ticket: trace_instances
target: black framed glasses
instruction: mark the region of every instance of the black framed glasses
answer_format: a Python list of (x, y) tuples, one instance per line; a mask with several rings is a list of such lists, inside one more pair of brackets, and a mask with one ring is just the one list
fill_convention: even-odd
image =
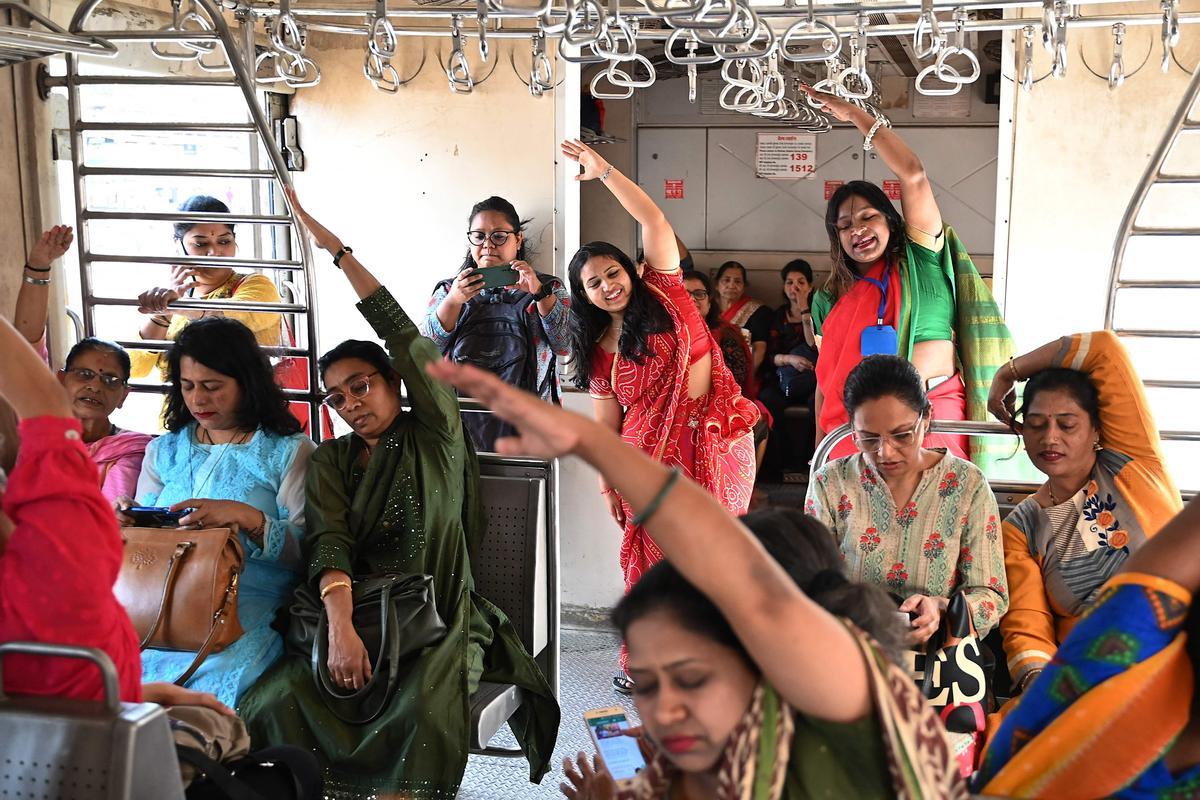
[(64, 373), (69, 375), (84, 383), (88, 383), (97, 378), (99, 379), (105, 388), (113, 389), (127, 384), (127, 379), (115, 374), (97, 372), (88, 368), (78, 367), (72, 367), (63, 369)]
[(509, 237), (516, 235), (517, 231), (505, 230), (494, 230), (489, 233), (481, 230), (470, 230), (467, 234), (467, 238), (470, 244), (474, 246), (482, 246), (486, 241), (490, 241), (493, 246), (499, 247), (504, 245), (508, 241)]
[(709, 294), (706, 290), (702, 289), (697, 289), (695, 290), (691, 290), (687, 293), (695, 300), (703, 300), (708, 298)]
[(361, 399), (369, 393), (371, 386), (370, 377), (380, 374), (377, 370), (362, 376), (357, 377), (346, 386), (345, 392), (337, 390), (329, 393), (322, 399), (322, 403), (336, 410), (342, 410), (347, 402), (346, 392), (356, 398)]
[(918, 443), (918, 433), (922, 420), (918, 419), (910, 430), (880, 435), (864, 433), (857, 431), (852, 432), (852, 438), (858, 449), (864, 452), (878, 452), (882, 446), (885, 440), (898, 449), (907, 449)]

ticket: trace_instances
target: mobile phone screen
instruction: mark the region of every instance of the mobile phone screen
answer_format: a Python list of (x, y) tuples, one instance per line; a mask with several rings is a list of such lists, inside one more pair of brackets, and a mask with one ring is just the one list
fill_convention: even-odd
[(646, 765), (639, 748), (637, 737), (623, 735), (630, 725), (624, 713), (606, 716), (590, 717), (586, 719), (593, 739), (609, 771), (616, 780), (628, 780), (634, 778)]

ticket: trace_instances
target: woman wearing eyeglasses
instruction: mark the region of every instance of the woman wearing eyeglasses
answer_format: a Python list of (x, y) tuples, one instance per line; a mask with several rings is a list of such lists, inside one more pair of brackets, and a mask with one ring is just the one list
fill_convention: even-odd
[(68, 353), (64, 367), (58, 374), (58, 379), (66, 391), (73, 415), (81, 422), (84, 442), (99, 471), (101, 491), (110, 502), (122, 496), (132, 496), (135, 492), (146, 447), (152, 437), (143, 433), (121, 430), (111, 423), (110, 417), (115, 410), (122, 407), (129, 392), (130, 360), (128, 353), (117, 344), (93, 337), (87, 337), (75, 345)]
[[(469, 249), (456, 277), (438, 283), (420, 326), (423, 334), (432, 339), (443, 353), (458, 361), (467, 361), (499, 375), (504, 381), (535, 393), (548, 402), (558, 402), (559, 391), (555, 357), (570, 354), (569, 296), (560, 279), (537, 272), (528, 264), (523, 224), (514, 206), (504, 198), (493, 196), (474, 205), (469, 216), (467, 238)], [(471, 414), (467, 421), (478, 448), (491, 450), (494, 439), (511, 431), (493, 423), (490, 415), (482, 420)], [(484, 279), (475, 269), (512, 265), (517, 281), (508, 286), (483, 289)]]
[(847, 377), (844, 398), (858, 452), (821, 467), (809, 489), (805, 510), (826, 524), (836, 536), (851, 580), (877, 584), (903, 599), (900, 611), (916, 613), (909, 636), (913, 646), (925, 643), (938, 628), (952, 593), (962, 590), (970, 608), (977, 633), (981, 639), (998, 623), (1009, 603), (997, 505), (983, 473), (972, 463), (943, 450), (922, 447), (929, 426), (931, 405), (916, 366), (899, 356), (876, 355), (865, 358)]
[[(512, 722), (536, 781), (547, 771), (560, 715), (551, 690), (502, 611), (472, 591), (469, 547), (483, 532), (478, 463), (464, 435), (455, 392), (427, 375), (424, 367), (443, 358), (388, 292), (334, 234), (314, 220), (291, 194), (292, 206), (318, 248), (341, 256), (339, 265), (360, 299), (357, 308), (386, 346), (349, 339), (318, 360), (328, 403), (353, 430), (349, 435), (323, 442), (314, 454), (307, 484), (309, 580), (321, 596), (328, 622), (328, 672), (348, 692), (361, 689), (372, 676), (371, 658), (351, 618), (354, 587), (364, 578), (383, 575), (423, 575), (432, 577), (433, 601), (447, 631), (444, 637), (406, 660), (396, 675), (396, 689), (379, 716), (367, 726), (345, 723), (332, 713), (314, 680), (311, 654), (287, 657), (244, 701), (241, 708), (254, 738), (297, 745), (315, 753), (324, 767), (327, 793), (337, 797), (454, 798), (465, 768), (469, 744), (470, 698), (483, 680), (520, 685), (524, 699)], [(401, 381), (412, 410), (401, 409)]]

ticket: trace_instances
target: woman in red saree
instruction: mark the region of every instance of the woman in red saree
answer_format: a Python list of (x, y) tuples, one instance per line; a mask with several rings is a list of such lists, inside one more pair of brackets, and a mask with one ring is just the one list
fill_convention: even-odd
[[(674, 467), (713, 494), (734, 515), (746, 512), (756, 476), (752, 430), (760, 415), (753, 403), (744, 398), (683, 284), (674, 232), (664, 214), (635, 183), (612, 167), (594, 151), (576, 140), (562, 143), (563, 154), (583, 167), (579, 180), (600, 179), (641, 226), (647, 266), (640, 272), (625, 252), (603, 241), (582, 246), (568, 264), (577, 383), (592, 394), (596, 419), (620, 433), (623, 439), (660, 461)], [(627, 591), (648, 568), (662, 559), (662, 551), (641, 526), (635, 526), (628, 504), (601, 478), (601, 492), (606, 496), (613, 518), (625, 529), (620, 560)], [(628, 691), (632, 686), (622, 673), (613, 681), (618, 690)]]

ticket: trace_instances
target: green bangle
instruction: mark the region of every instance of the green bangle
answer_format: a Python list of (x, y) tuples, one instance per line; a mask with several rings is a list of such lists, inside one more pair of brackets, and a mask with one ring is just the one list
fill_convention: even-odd
[(636, 515), (632, 520), (632, 524), (635, 528), (643, 526), (656, 512), (669, 493), (680, 476), (680, 472), (678, 468), (673, 468), (663, 486), (642, 512)]

